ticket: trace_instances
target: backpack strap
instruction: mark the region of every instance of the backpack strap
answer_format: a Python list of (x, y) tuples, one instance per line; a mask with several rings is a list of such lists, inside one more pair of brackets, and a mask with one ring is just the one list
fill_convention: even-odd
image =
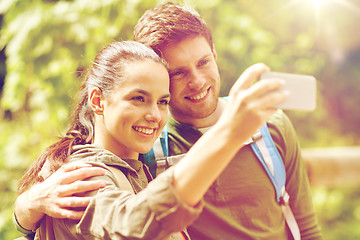
[(158, 137), (154, 143), (153, 147), (148, 153), (142, 154), (139, 156), (139, 160), (141, 160), (144, 164), (148, 166), (150, 172), (154, 179), (157, 175), (159, 170), (163, 171), (170, 166), (168, 164), (165, 158), (169, 156), (168, 143), (168, 132), (166, 126), (165, 126), (162, 131), (162, 132), (159, 137)]
[(283, 188), (285, 188), (286, 176), (285, 168), (283, 162), (279, 153), (273, 141), (266, 124), (252, 136), (253, 143), (252, 141), (251, 146), (258, 159), (263, 166), (267, 173), (275, 189), (276, 193), (276, 198), (279, 203), (281, 200)]
[(111, 171), (117, 181), (118, 181), (119, 187), (122, 190), (130, 191), (128, 192), (134, 193), (134, 191), (129, 181), (126, 177), (124, 173), (119, 169), (115, 167), (111, 166), (108, 166), (109, 170)]
[(295, 218), (289, 205), (289, 196), (285, 188), (286, 176), (285, 167), (280, 155), (274, 143), (266, 124), (257, 132), (253, 136), (251, 146), (254, 152), (266, 171), (275, 189), (277, 202), (281, 205), (282, 210), (284, 217), (291, 232), (295, 240), (301, 240), (300, 231)]
[(166, 157), (169, 155), (168, 146), (168, 132), (166, 126), (165, 126), (162, 131), (160, 135), (155, 142), (153, 146), (153, 149), (155, 158), (161, 158)]

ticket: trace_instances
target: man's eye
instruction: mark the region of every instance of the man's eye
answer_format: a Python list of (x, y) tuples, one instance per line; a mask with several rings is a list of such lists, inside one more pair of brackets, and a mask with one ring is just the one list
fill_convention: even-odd
[(203, 60), (199, 62), (199, 67), (207, 64), (209, 61), (208, 59), (204, 60)]
[(132, 100), (143, 102), (145, 101), (144, 97), (140, 96), (135, 96), (137, 97), (133, 97)]
[(170, 78), (175, 77), (175, 78), (180, 77), (185, 73), (182, 71), (174, 71), (176, 72), (172, 72), (169, 74)]

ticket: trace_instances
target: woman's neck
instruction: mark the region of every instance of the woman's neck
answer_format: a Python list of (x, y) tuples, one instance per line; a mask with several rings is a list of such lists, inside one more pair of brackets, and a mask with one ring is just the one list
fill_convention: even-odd
[(114, 138), (108, 136), (104, 136), (103, 131), (96, 126), (96, 123), (95, 125), (95, 129), (94, 138), (92, 143), (105, 149), (111, 152), (117, 156), (123, 159), (138, 159), (139, 153), (127, 148), (123, 145), (119, 144), (116, 139), (112, 139)]

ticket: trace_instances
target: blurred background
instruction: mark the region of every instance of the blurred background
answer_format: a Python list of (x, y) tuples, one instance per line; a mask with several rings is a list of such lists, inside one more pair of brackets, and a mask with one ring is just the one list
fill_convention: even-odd
[[(249, 65), (263, 61), (275, 71), (313, 75), (318, 79), (317, 109), (312, 112), (287, 111), (297, 131), (300, 142), (308, 159), (315, 161), (314, 150), (322, 159), (329, 154), (338, 157), (312, 165), (310, 180), (323, 178), (323, 181), (311, 181), (314, 201), (325, 239), (360, 239), (360, 181), (342, 181), (348, 174), (332, 172), (334, 178), (325, 175), (322, 166), (339, 166), (348, 159), (352, 159), (349, 166), (358, 166), (360, 162), (357, 149), (360, 144), (360, 81), (360, 2), (356, 0), (196, 0), (182, 2), (195, 8), (204, 18), (212, 29), (222, 81), (222, 95), (226, 95), (236, 79)], [(131, 40), (133, 27), (144, 11), (163, 1), (141, 0), (78, 0), (70, 1), (40, 0), (0, 0), (0, 192), (0, 239), (12, 239), (21, 235), (13, 228), (11, 217), (18, 181), (26, 169), (46, 147), (62, 134), (67, 126), (67, 121), (72, 110), (75, 94), (79, 86), (81, 74), (87, 68), (98, 51), (112, 41)]]

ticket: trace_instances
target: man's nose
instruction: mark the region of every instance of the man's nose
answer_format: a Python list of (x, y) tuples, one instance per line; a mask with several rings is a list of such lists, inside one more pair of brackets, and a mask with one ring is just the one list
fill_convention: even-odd
[(206, 82), (206, 78), (200, 72), (195, 70), (195, 71), (192, 72), (191, 77), (191, 78), (188, 83), (188, 86), (190, 89), (197, 90), (201, 89), (205, 84)]

